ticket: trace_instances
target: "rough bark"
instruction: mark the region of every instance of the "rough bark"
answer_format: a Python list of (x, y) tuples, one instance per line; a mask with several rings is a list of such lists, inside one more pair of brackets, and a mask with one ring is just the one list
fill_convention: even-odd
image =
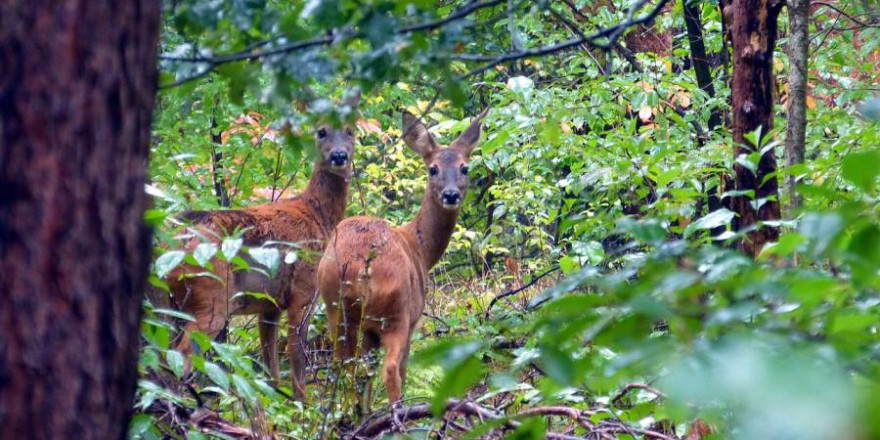
[[(731, 92), (733, 119), (733, 137), (735, 158), (755, 152), (758, 147), (746, 139), (746, 135), (760, 128), (763, 136), (770, 132), (773, 126), (773, 56), (777, 30), (777, 21), (781, 3), (773, 3), (778, 0), (734, 0), (730, 5), (731, 35), (734, 62)], [(766, 243), (778, 239), (778, 228), (758, 225), (761, 221), (780, 220), (780, 207), (778, 199), (778, 183), (775, 175), (777, 168), (775, 152), (771, 149), (761, 156), (757, 168), (753, 171), (738, 162), (734, 166), (734, 191), (754, 191), (754, 197), (740, 196), (732, 198), (732, 206), (737, 214), (733, 227), (738, 231), (750, 231), (740, 244), (742, 250), (751, 255), (757, 255)]]
[(142, 295), (150, 257), (150, 232), (142, 219), (147, 202), (144, 188), (152, 111), (157, 84), (156, 57), (160, 9), (158, 1), (10, 0), (0, 8), (0, 194), (0, 422), (0, 439), (91, 438), (124, 438), (135, 392)]
[[(804, 162), (806, 127), (806, 101), (807, 95), (810, 5), (809, 0), (788, 0), (790, 32), (789, 39), (789, 51), (790, 71), (789, 76), (788, 119), (785, 152), (787, 166), (790, 167)], [(797, 193), (795, 176), (788, 172), (786, 179), (786, 186), (790, 199), (789, 211), (794, 212), (800, 206), (800, 199)]]

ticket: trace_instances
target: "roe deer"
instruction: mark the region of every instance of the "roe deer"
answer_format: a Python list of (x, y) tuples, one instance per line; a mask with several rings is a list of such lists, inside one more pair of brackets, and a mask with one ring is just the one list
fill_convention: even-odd
[[(437, 263), (446, 249), (457, 222), (462, 201), (469, 184), (468, 173), (469, 155), (479, 142), (481, 121), (488, 110), (473, 120), (464, 133), (447, 147), (438, 145), (421, 122), (409, 112), (403, 114), (403, 137), (406, 144), (423, 157), (429, 175), (427, 186), (419, 212), (410, 223), (395, 228), (382, 218), (354, 217), (342, 221), (333, 232), (318, 268), (318, 287), (325, 303), (336, 359), (347, 360), (356, 355), (359, 332), (363, 331), (361, 353), (365, 354), (380, 345), (386, 349), (383, 377), (390, 403), (395, 404), (401, 397), (412, 333), (423, 311), (428, 270)], [(366, 406), (370, 397), (367, 391)]]
[[(263, 359), (273, 379), (279, 379), (277, 328), (282, 310), (287, 310), (289, 335), (287, 348), (291, 363), (291, 375), (295, 398), (302, 400), (305, 394), (303, 375), (306, 364), (305, 344), (307, 337), (308, 319), (317, 295), (315, 284), (317, 255), (312, 260), (300, 258), (292, 264), (282, 264), (274, 275), (267, 277), (257, 272), (235, 271), (234, 266), (217, 258), (213, 258), (211, 272), (220, 279), (197, 275), (206, 269), (186, 265), (176, 268), (167, 276), (172, 298), (178, 308), (194, 316), (196, 321), (186, 324), (184, 336), (176, 348), (188, 356), (192, 349), (189, 332), (197, 330), (214, 337), (225, 327), (232, 314), (258, 314)], [(192, 222), (193, 228), (208, 237), (218, 237), (237, 228), (244, 229), (243, 240), (245, 246), (258, 246), (270, 241), (298, 243), (300, 251), (318, 254), (323, 250), (330, 232), (342, 220), (347, 203), (355, 138), (352, 127), (345, 125), (337, 129), (325, 125), (319, 127), (316, 134), (319, 151), (308, 186), (300, 196), (239, 210), (195, 211), (184, 213), (182, 217)], [(239, 294), (239, 292), (259, 292), (269, 294), (274, 301)], [(358, 94), (345, 100), (345, 104), (355, 110), (360, 98)], [(197, 237), (185, 244), (190, 252), (202, 242)], [(251, 266), (261, 267), (253, 261), (247, 261)]]

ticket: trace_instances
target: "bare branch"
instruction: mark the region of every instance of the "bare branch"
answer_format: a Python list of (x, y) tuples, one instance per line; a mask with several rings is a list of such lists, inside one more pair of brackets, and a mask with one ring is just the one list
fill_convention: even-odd
[(555, 44), (521, 51), (494, 56), (490, 55), (454, 55), (453, 59), (464, 59), (489, 62), (458, 77), (463, 79), (486, 71), (499, 64), (519, 59), (539, 57), (563, 51), (584, 44), (589, 44), (594, 47), (608, 50), (612, 48), (624, 31), (631, 27), (649, 22), (658, 15), (669, 0), (660, 0), (650, 12), (638, 18), (634, 17), (635, 12), (647, 4), (648, 0), (640, 0), (630, 11), (626, 20), (614, 26), (602, 29), (592, 34)]
[(499, 301), (504, 298), (515, 295), (531, 287), (543, 278), (552, 273), (560, 269), (558, 265), (532, 278), (530, 282), (515, 289), (509, 290), (495, 296), (491, 301), (485, 313), (486, 317), (488, 317), (493, 306)]

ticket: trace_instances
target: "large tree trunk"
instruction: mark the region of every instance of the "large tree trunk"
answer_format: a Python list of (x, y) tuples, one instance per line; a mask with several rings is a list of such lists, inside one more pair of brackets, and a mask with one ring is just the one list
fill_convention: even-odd
[[(762, 137), (771, 131), (773, 120), (774, 88), (772, 67), (777, 28), (777, 18), (782, 4), (781, 0), (734, 0), (729, 6), (731, 21), (731, 36), (734, 59), (732, 85), (733, 137), (735, 158), (756, 151), (757, 147), (747, 140), (745, 135), (761, 128)], [(755, 172), (739, 163), (734, 164), (734, 190), (743, 192), (754, 191), (754, 197), (740, 196), (733, 198), (732, 205), (738, 216), (734, 222), (734, 228), (738, 231), (750, 230), (761, 222), (780, 219), (780, 210), (778, 198), (778, 183), (775, 174), (777, 168), (775, 152), (771, 149), (761, 156)], [(742, 251), (756, 256), (767, 242), (775, 241), (778, 237), (778, 228), (764, 226), (750, 232), (740, 244)]]
[[(808, 74), (810, 0), (788, 0), (790, 29), (789, 42), (789, 58), (790, 64), (789, 83), (788, 120), (786, 140), (786, 163), (789, 167), (804, 162), (806, 127), (806, 105)], [(789, 172), (786, 178), (786, 185), (790, 200), (790, 210), (793, 214), (801, 203), (796, 190), (796, 183), (795, 176)]]
[(150, 257), (150, 233), (142, 218), (147, 203), (144, 187), (153, 106), (157, 83), (156, 58), (160, 6), (158, 1), (10, 0), (0, 10), (0, 284), (0, 439), (115, 439), (124, 439), (135, 393), (142, 294)]

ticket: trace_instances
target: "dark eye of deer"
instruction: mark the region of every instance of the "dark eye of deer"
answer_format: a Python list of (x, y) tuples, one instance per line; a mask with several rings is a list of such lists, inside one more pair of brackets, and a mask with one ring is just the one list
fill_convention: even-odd
[(353, 130), (351, 128), (347, 128), (346, 130), (346, 134), (349, 136), (353, 136)]
[(439, 171), (438, 167), (434, 166), (431, 166), (429, 169), (429, 175), (432, 176), (436, 176), (439, 172)]
[(326, 129), (322, 128), (320, 130), (319, 128), (318, 135), (319, 139), (322, 139), (326, 137), (327, 136), (327, 132)]
[(466, 176), (469, 172), (469, 168), (466, 166), (462, 166), (460, 170), (462, 174)]

